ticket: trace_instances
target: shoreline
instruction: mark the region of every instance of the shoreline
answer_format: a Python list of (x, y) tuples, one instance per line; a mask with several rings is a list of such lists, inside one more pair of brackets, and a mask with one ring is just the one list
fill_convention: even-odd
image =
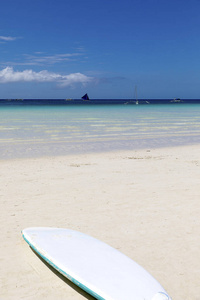
[(0, 239), (0, 258), (2, 269), (0, 276), (0, 298), (5, 299), (45, 299), (93, 299), (54, 272), (35, 255), (30, 249), (21, 236), (21, 229), (38, 226), (70, 228), (89, 234), (107, 243), (128, 256), (141, 265), (157, 279), (173, 299), (179, 300), (186, 299), (197, 300), (200, 292), (199, 283), (200, 256), (199, 251), (200, 222), (199, 217), (199, 197), (200, 145), (150, 149), (141, 149), (100, 153), (33, 158), (7, 159), (2, 159), (0, 172), (1, 184), (1, 215), (2, 233)]
[(75, 156), (90, 155), (103, 155), (115, 153), (136, 151), (142, 151), (160, 149), (168, 149), (190, 147), (196, 147), (200, 146), (199, 136), (189, 136), (189, 139), (187, 141), (186, 137), (175, 136), (172, 140), (171, 136), (169, 139), (165, 137), (140, 139), (134, 140), (126, 140), (114, 141), (116, 140), (106, 142), (104, 141), (84, 142), (80, 143), (68, 143), (62, 142), (58, 143), (48, 143), (44, 142), (38, 143), (17, 144), (13, 143), (10, 146), (6, 144), (4, 147), (0, 146), (0, 162), (5, 160), (30, 159), (50, 158), (63, 157)]

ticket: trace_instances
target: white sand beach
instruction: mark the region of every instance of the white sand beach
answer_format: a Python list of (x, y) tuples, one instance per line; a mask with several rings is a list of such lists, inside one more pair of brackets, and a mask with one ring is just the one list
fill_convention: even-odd
[(0, 160), (0, 221), (1, 225), (0, 246), (0, 300), (20, 299), (37, 300), (47, 299), (51, 300), (94, 299), (60, 276), (38, 258), (21, 236), (21, 230), (28, 227), (43, 226), (69, 228), (83, 232), (101, 240), (120, 250), (145, 268), (162, 284), (173, 300), (200, 300), (200, 253), (199, 249), (200, 241), (200, 145), (180, 147), (104, 153), (69, 156), (4, 160)]

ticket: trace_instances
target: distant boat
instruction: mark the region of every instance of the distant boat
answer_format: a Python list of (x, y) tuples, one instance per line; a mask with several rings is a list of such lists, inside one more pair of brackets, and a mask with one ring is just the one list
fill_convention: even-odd
[(137, 97), (137, 85), (135, 85), (135, 103), (136, 105), (141, 104), (150, 104), (150, 102), (146, 100), (141, 100), (139, 101)]
[(90, 100), (88, 94), (87, 93), (81, 98), (84, 100)]
[(135, 97), (136, 101), (135, 99), (135, 104), (138, 105), (139, 103), (138, 99), (137, 98), (137, 84), (135, 87)]
[(177, 103), (184, 102), (179, 98), (175, 98), (169, 102), (173, 103)]
[(135, 89), (134, 92), (135, 96), (135, 100), (131, 100), (124, 103), (125, 105), (130, 104), (134, 104), (138, 105), (139, 103), (138, 99), (137, 98), (137, 85), (135, 85)]

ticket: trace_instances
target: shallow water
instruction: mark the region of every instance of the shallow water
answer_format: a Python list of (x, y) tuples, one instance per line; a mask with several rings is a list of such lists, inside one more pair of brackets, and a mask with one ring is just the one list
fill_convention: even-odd
[(80, 153), (137, 149), (184, 145), (200, 143), (200, 105), (195, 104), (169, 105), (89, 105), (85, 106), (81, 105), (69, 106), (6, 106), (0, 107), (0, 158), (36, 157), (48, 155), (63, 155)]

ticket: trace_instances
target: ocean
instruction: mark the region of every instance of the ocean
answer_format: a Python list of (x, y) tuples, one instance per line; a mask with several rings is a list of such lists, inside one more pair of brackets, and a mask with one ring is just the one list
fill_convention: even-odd
[(152, 100), (148, 100), (148, 103), (143, 100), (138, 100), (140, 105), (135, 105), (135, 102), (126, 100), (93, 100), (89, 101), (75, 100), (28, 100), (17, 99), (13, 100), (0, 100), (0, 159), (22, 158), (46, 156), (52, 156), (123, 150), (151, 149), (161, 147), (188, 145), (200, 143), (200, 100), (184, 100), (184, 102), (171, 102), (171, 100)]

